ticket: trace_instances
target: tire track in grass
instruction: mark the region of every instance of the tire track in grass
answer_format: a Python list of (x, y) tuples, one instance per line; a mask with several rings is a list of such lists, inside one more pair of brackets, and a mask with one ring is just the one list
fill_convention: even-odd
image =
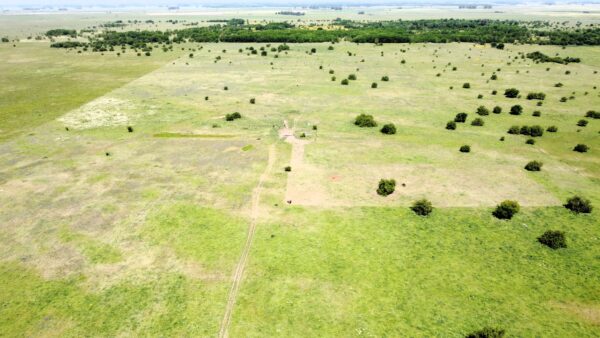
[(268, 163), (266, 169), (261, 175), (257, 185), (252, 192), (251, 205), (251, 218), (248, 230), (246, 241), (232, 278), (232, 284), (230, 289), (223, 319), (220, 326), (219, 337), (228, 337), (228, 330), (230, 325), (232, 313), (237, 297), (245, 268), (247, 264), (250, 250), (253, 242), (257, 220), (259, 216), (260, 196), (263, 184), (271, 170), (275, 161), (276, 153), (275, 145), (271, 145), (269, 148)]

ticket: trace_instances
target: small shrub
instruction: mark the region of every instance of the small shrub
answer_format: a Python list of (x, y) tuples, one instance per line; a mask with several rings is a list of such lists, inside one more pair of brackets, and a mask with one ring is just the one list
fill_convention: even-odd
[(224, 90), (227, 91), (228, 90), (228, 86), (224, 86)]
[(381, 79), (381, 81), (387, 82), (388, 80), (389, 82), (389, 77), (387, 76), (383, 76)]
[(227, 114), (225, 118), (227, 122), (228, 121), (233, 121), (241, 118), (241, 114), (239, 112), (235, 112), (233, 113)]
[(460, 123), (464, 123), (466, 120), (468, 115), (465, 113), (459, 113), (455, 116), (454, 121), (455, 122)]
[(514, 98), (518, 97), (520, 91), (515, 88), (508, 88), (510, 89), (506, 89), (504, 95), (508, 98)]
[(494, 74), (490, 77), (490, 80), (497, 80), (497, 76), (498, 75)]
[(468, 145), (464, 145), (460, 147), (459, 151), (463, 153), (469, 153), (470, 151), (470, 146)]
[(534, 125), (534, 126), (529, 127), (529, 135), (533, 137), (541, 137), (543, 134), (543, 129), (542, 127), (538, 125)]
[(489, 111), (486, 107), (482, 106), (479, 106), (476, 111), (477, 114), (482, 116), (486, 116), (489, 115), (490, 112)]
[(544, 100), (546, 95), (544, 93), (538, 92), (540, 93), (528, 93), (527, 98), (529, 100)]
[(331, 81), (336, 81), (336, 77), (334, 76), (332, 76), (331, 79)]
[(349, 80), (347, 79), (343, 79), (341, 82), (342, 85), (347, 85), (349, 84)]
[(430, 214), (433, 210), (432, 203), (426, 199), (422, 199), (414, 202), (412, 206), (411, 205), (411, 210), (420, 216), (426, 216)]
[(502, 108), (498, 106), (495, 106), (493, 109), (493, 113), (496, 114), (500, 114), (502, 112)]
[(395, 190), (396, 183), (394, 179), (381, 179), (378, 186), (377, 193), (382, 196), (387, 196), (393, 193)]
[(251, 103), (249, 104), (255, 104), (256, 101), (255, 98), (251, 98), (249, 102)]
[(557, 231), (549, 230), (545, 232), (541, 236), (537, 238), (540, 243), (549, 247), (553, 249), (565, 248), (567, 247), (565, 235), (563, 231)]
[(524, 168), (528, 171), (541, 171), (541, 168), (543, 164), (542, 162), (534, 161), (530, 161), (529, 164), (528, 162)]
[(373, 127), (377, 126), (377, 124), (374, 119), (375, 118), (371, 115), (361, 114), (355, 118), (355, 120), (354, 124), (360, 127)]
[(521, 115), (523, 111), (523, 109), (521, 105), (515, 105), (511, 107), (510, 112), (511, 115)]
[(348, 77), (349, 80), (357, 80), (357, 78), (355, 74), (350, 74)]
[(446, 125), (446, 129), (449, 130), (455, 130), (456, 128), (456, 123), (453, 121), (449, 121)]
[(532, 116), (536, 117), (540, 117), (541, 116), (541, 112), (536, 110), (536, 112), (535, 110), (532, 114)]
[(520, 130), (519, 126), (514, 125), (516, 126), (511, 126), (508, 131), (508, 134), (519, 134), (520, 132)]
[(566, 208), (578, 214), (581, 213), (591, 213), (593, 209), (590, 200), (577, 196), (573, 196), (567, 200), (567, 203), (563, 206)]
[(583, 127), (587, 126), (588, 122), (587, 120), (582, 119), (577, 122), (577, 126), (582, 127)]
[(511, 219), (515, 214), (519, 212), (520, 208), (518, 202), (510, 200), (506, 200), (502, 202), (501, 202), (492, 213), (496, 218), (501, 219)]
[(485, 328), (473, 332), (466, 335), (465, 337), (468, 338), (500, 338), (504, 337), (505, 333), (504, 329), (493, 328), (489, 327), (485, 327)]
[(208, 101), (209, 100), (209, 96), (205, 96), (205, 101)]
[(549, 132), (557, 132), (557, 127), (555, 126), (549, 126), (546, 130)]
[(471, 124), (473, 126), (483, 126), (484, 124), (484, 120), (480, 118), (477, 118), (473, 120)]
[(375, 82), (374, 81), (371, 85), (371, 89), (372, 88), (374, 89), (378, 87), (378, 84)]
[(462, 88), (469, 89), (471, 87), (470, 84), (471, 83), (464, 83), (462, 87)]
[(588, 151), (589, 149), (589, 147), (587, 145), (583, 144), (577, 144), (573, 149), (573, 151), (580, 152), (580, 153), (584, 153)]
[(127, 129), (128, 132), (131, 133), (134, 131), (133, 127), (132, 126), (128, 126)]
[(387, 123), (389, 124), (385, 124), (380, 131), (381, 133), (389, 135), (396, 134), (396, 128), (394, 124), (392, 123)]
[(527, 140), (526, 141), (525, 143), (529, 145), (533, 145), (535, 144), (535, 140), (531, 138)]
[(287, 166), (283, 169), (287, 172), (291, 172), (291, 166)]

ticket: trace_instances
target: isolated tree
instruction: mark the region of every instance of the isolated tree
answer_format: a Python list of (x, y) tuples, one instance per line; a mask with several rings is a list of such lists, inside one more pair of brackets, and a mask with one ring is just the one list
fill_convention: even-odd
[(496, 114), (500, 114), (502, 112), (502, 108), (498, 106), (495, 106), (493, 109), (493, 113)]
[(132, 126), (127, 126), (127, 129), (129, 133), (132, 133), (134, 130)]
[(542, 168), (543, 164), (542, 162), (534, 161), (529, 161), (524, 168), (528, 171), (541, 171), (541, 166)]
[(471, 124), (473, 126), (483, 126), (484, 124), (484, 120), (480, 118), (477, 118), (473, 120)]
[(363, 114), (359, 114), (355, 119), (355, 120), (354, 124), (360, 127), (375, 127), (378, 125), (377, 124), (372, 115)]
[(250, 104), (255, 104), (256, 101), (255, 98), (251, 98), (250, 100)]
[(426, 216), (430, 214), (433, 210), (432, 203), (426, 199), (421, 199), (416, 201), (415, 201), (411, 207), (411, 210), (416, 214), (420, 216)]
[(284, 169), (284, 171), (289, 172), (291, 172), (291, 166), (286, 166)]
[(580, 152), (580, 153), (584, 153), (588, 151), (589, 149), (589, 147), (587, 145), (583, 144), (577, 144), (573, 149), (573, 151)]
[(585, 117), (590, 118), (596, 119), (600, 119), (600, 112), (595, 111), (591, 110), (586, 112)]
[(393, 179), (381, 179), (378, 186), (377, 193), (382, 196), (387, 196), (391, 194), (395, 191), (396, 181)]
[(593, 207), (590, 201), (590, 200), (581, 197), (576, 195), (568, 199), (564, 207), (578, 214), (581, 213), (591, 213), (593, 209)]
[(394, 124), (392, 123), (387, 123), (389, 124), (385, 124), (380, 131), (381, 133), (390, 135), (392, 134), (396, 134), (396, 128)]
[(506, 200), (502, 202), (501, 202), (492, 213), (496, 218), (501, 219), (511, 219), (515, 214), (519, 212), (520, 208), (519, 204), (515, 201), (510, 200)]
[(547, 246), (553, 249), (567, 248), (565, 233), (561, 231), (548, 230), (537, 239), (542, 244)]
[(508, 98), (514, 98), (518, 97), (520, 91), (515, 88), (508, 88), (510, 89), (506, 89), (504, 95)]
[(541, 137), (543, 134), (543, 129), (542, 127), (538, 125), (534, 125), (534, 126), (529, 127), (529, 135), (533, 137)]
[(533, 112), (532, 115), (532, 116), (536, 117), (540, 117), (541, 116), (541, 112), (537, 110)]
[(515, 105), (511, 107), (510, 112), (511, 115), (521, 115), (523, 111), (523, 109), (521, 105)]

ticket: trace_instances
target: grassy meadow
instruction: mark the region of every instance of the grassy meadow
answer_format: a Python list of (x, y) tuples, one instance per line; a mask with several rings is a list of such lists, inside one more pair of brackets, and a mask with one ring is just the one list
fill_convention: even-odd
[[(35, 336), (218, 336), (234, 273), (252, 221), (257, 229), (228, 330), (230, 337), (301, 336), (426, 336), (459, 337), (486, 326), (504, 328), (510, 337), (594, 337), (600, 335), (600, 120), (588, 118), (585, 128), (576, 124), (588, 111), (600, 108), (600, 55), (597, 47), (507, 45), (504, 50), (473, 44), (291, 44), (288, 52), (270, 52), (278, 44), (185, 44), (168, 53), (157, 49), (147, 58), (129, 50), (124, 54), (76, 53), (50, 48), (47, 42), (0, 43), (0, 164), (0, 335), (10, 337)], [(557, 133), (546, 132), (529, 146), (526, 136), (506, 134), (512, 125), (557, 126)], [(536, 63), (520, 56), (533, 51), (581, 58), (581, 64)], [(519, 201), (522, 209), (513, 219), (504, 222), (491, 216), (494, 206), (506, 199)], [(551, 250), (536, 240), (546, 229), (566, 232), (568, 248)], [(561, 206), (572, 195), (583, 195), (596, 207), (591, 214), (575, 214)], [(429, 217), (417, 217), (408, 207), (420, 197), (432, 200), (435, 209)], [(395, 193), (385, 198), (376, 194), (379, 179), (394, 178), (398, 183)], [(378, 128), (359, 128), (352, 123), (357, 114), (373, 114)], [(458, 112), (468, 113), (467, 122), (450, 131), (444, 127)], [(532, 159), (544, 162), (541, 172), (527, 172), (523, 166)], [(476, 115), (478, 106), (503, 108), (501, 114)], [(394, 123), (398, 133), (386, 136), (378, 131), (384, 123)], [(295, 136), (287, 143), (278, 134), (286, 122)], [(547, 94), (541, 105), (525, 97), (532, 91)], [(504, 89), (519, 88), (522, 98), (505, 98)], [(265, 47), (268, 56), (252, 55), (247, 47)], [(585, 154), (571, 151), (579, 142), (591, 147)], [(524, 108), (520, 116), (509, 114), (510, 107), (519, 104)], [(225, 115), (238, 111), (243, 118), (226, 122)], [(470, 125), (477, 116), (484, 120), (484, 126)], [(458, 152), (461, 145), (471, 145), (471, 153)], [(346, 85), (340, 83), (351, 74), (357, 77)]]

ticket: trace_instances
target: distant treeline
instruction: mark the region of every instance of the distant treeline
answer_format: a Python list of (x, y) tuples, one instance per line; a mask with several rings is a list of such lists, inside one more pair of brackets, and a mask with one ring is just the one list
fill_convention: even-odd
[(304, 12), (288, 11), (280, 11), (275, 13), (277, 14), (275, 15), (281, 15), (298, 16), (304, 16), (305, 14)]
[(551, 57), (538, 51), (534, 51), (536, 52), (529, 53), (525, 56), (528, 58), (533, 60), (537, 62), (543, 62), (541, 63), (550, 62), (563, 64), (574, 63), (578, 63), (581, 61), (580, 58), (572, 57), (567, 57), (563, 58), (556, 56), (558, 57)]
[[(91, 38), (88, 46), (97, 51), (109, 50), (118, 46), (129, 46), (135, 48), (145, 48), (147, 44), (166, 44), (186, 42), (263, 42), (286, 43), (317, 42), (330, 42), (344, 40), (360, 43), (407, 43), (420, 42), (443, 43), (453, 42), (492, 43), (496, 44), (511, 43), (564, 45), (600, 45), (600, 28), (559, 29), (555, 28), (540, 30), (529, 28), (525, 24), (515, 21), (444, 19), (434, 20), (363, 22), (337, 19), (332, 23), (333, 30), (320, 27), (303, 27), (284, 22), (247, 25), (243, 19), (230, 19), (223, 25), (214, 25), (206, 27), (198, 27), (169, 31), (147, 31), (105, 32)], [(52, 47), (66, 47), (61, 43), (55, 43)]]

